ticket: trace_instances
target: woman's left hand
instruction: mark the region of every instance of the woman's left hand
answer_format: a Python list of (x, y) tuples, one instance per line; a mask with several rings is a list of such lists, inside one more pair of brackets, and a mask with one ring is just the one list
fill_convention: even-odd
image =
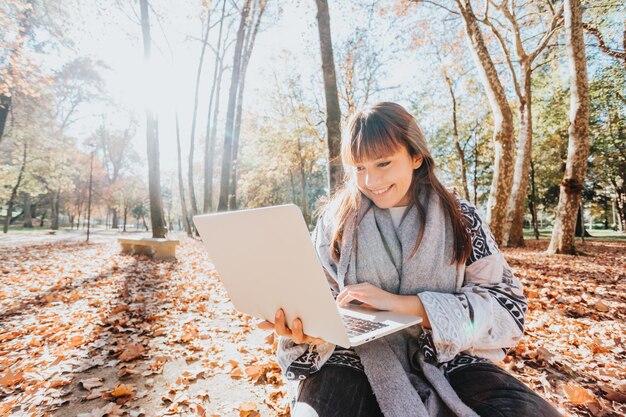
[(421, 325), (426, 328), (430, 328), (430, 322), (427, 314), (419, 296), (407, 295), (399, 295), (387, 292), (369, 283), (363, 283), (359, 284), (351, 285), (346, 286), (336, 299), (338, 307), (344, 307), (354, 299), (364, 304), (361, 306), (382, 310), (392, 311), (398, 313), (412, 315), (416, 315), (422, 317), (422, 321)]
[(338, 307), (344, 307), (354, 299), (363, 303), (363, 306), (380, 310), (396, 311), (400, 305), (400, 296), (386, 291), (375, 286), (369, 283), (363, 283), (359, 284), (351, 285), (346, 286), (342, 292), (338, 296), (336, 300)]

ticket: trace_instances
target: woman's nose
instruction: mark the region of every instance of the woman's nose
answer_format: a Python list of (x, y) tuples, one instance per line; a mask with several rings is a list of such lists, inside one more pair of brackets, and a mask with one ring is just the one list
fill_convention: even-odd
[(372, 172), (372, 173), (368, 172), (366, 175), (365, 182), (366, 186), (371, 189), (371, 188), (375, 188), (381, 181), (380, 175), (378, 175)]

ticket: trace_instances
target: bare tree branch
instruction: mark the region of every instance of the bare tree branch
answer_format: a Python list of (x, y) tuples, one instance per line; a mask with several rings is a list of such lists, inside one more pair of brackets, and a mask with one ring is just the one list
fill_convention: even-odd
[[(626, 51), (617, 51), (612, 49), (607, 46), (603, 38), (602, 33), (598, 29), (593, 27), (587, 23), (583, 23), (583, 28), (589, 33), (595, 37), (598, 41), (598, 47), (606, 54), (615, 58), (623, 60), (626, 65)], [(626, 29), (625, 31), (625, 40), (626, 38)]]

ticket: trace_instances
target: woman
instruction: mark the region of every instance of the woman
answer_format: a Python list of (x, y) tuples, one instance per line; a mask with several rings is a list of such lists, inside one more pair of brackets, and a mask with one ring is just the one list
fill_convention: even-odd
[(508, 347), (515, 345), (522, 336), (526, 303), (521, 286), (497, 247), (489, 229), (470, 204), (449, 192), (434, 175), (435, 164), (415, 119), (399, 104), (383, 102), (362, 111), (353, 118), (342, 144), (342, 160), (351, 171), (343, 189), (336, 194), (326, 207), (316, 226), (314, 244), (340, 307), (354, 300), (373, 308), (422, 316), (423, 323), (351, 349), (345, 349), (303, 334), (301, 321), (297, 319), (288, 326), (280, 309), (273, 324), (264, 321), (259, 327), (274, 330), (281, 336), (277, 358), (295, 393), (292, 416), (560, 416), (551, 405), (491, 361), (503, 359)]

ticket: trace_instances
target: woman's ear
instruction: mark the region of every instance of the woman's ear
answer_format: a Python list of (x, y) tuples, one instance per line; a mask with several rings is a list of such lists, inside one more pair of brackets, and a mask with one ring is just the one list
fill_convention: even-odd
[(412, 157), (413, 163), (413, 168), (414, 170), (419, 168), (422, 165), (423, 161), (423, 155), (419, 154), (420, 155), (415, 155)]

